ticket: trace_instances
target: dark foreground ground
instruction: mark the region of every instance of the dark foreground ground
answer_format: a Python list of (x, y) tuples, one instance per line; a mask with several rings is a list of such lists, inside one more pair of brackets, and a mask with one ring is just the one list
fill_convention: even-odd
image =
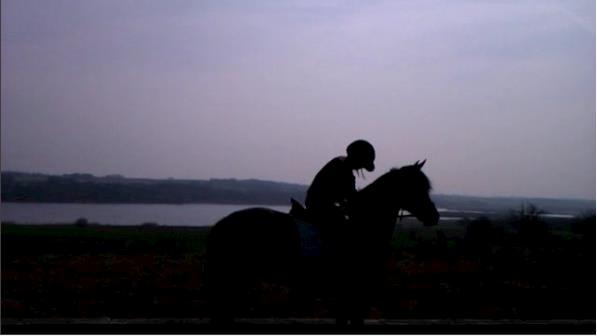
[(595, 320), (519, 320), (495, 319), (491, 320), (475, 319), (428, 319), (388, 320), (384, 319), (366, 320), (364, 326), (357, 328), (337, 327), (332, 319), (239, 319), (234, 326), (222, 327), (214, 327), (207, 319), (64, 319), (4, 320), (2, 328), (2, 333), (19, 334), (126, 334), (134, 333), (149, 334), (507, 334), (511, 333), (522, 334), (595, 334)]
[[(19, 225), (6, 223), (1, 226), (2, 260), (1, 291), (2, 333), (138, 333), (316, 333), (353, 332), (336, 328), (332, 322), (331, 299), (323, 293), (315, 293), (298, 304), (291, 303), (288, 287), (265, 281), (252, 291), (244, 316), (232, 329), (214, 329), (207, 321), (207, 295), (202, 268), (204, 246), (209, 229), (148, 226), (124, 227), (89, 225)], [(574, 219), (545, 221), (532, 214), (519, 214), (503, 218), (466, 220), (429, 229), (407, 221), (398, 225), (393, 242), (392, 256), (387, 265), (387, 276), (370, 310), (364, 333), (595, 333), (595, 216), (585, 216)]]

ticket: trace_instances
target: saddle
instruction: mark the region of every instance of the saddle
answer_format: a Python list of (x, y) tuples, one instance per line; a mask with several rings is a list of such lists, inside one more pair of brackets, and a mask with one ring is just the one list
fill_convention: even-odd
[(300, 255), (304, 257), (322, 257), (322, 246), (321, 233), (319, 227), (313, 223), (314, 221), (308, 210), (298, 201), (292, 198), (291, 199), (291, 208), (289, 212), (295, 223), (299, 235), (300, 245)]
[(309, 215), (308, 211), (301, 202), (300, 202), (293, 198), (291, 198), (291, 208), (289, 212), (290, 215), (295, 218), (307, 221), (309, 221)]

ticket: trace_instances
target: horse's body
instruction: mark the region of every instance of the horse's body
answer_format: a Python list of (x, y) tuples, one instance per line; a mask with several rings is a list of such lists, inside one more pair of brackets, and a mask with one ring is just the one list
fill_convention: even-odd
[(224, 218), (213, 227), (208, 241), (207, 252), (208, 277), (214, 312), (214, 317), (231, 317), (235, 301), (241, 299), (251, 280), (267, 278), (276, 280), (294, 287), (311, 279), (326, 283), (330, 278), (339, 308), (336, 313), (341, 320), (350, 319), (357, 323), (364, 318), (368, 293), (382, 273), (384, 260), (387, 255), (399, 209), (406, 209), (426, 225), (437, 225), (439, 216), (435, 207), (429, 198), (430, 184), (421, 170), (422, 164), (417, 164), (391, 170), (357, 193), (349, 203), (349, 220), (337, 235), (334, 250), (321, 268), (315, 268), (312, 262), (306, 262), (305, 252), (302, 248), (300, 229), (291, 215), (263, 208), (255, 208), (238, 211)]

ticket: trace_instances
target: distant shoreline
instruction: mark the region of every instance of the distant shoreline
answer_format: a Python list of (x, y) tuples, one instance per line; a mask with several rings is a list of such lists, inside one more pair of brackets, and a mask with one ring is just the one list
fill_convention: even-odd
[[(122, 185), (161, 185), (168, 184), (201, 186), (211, 184), (211, 187), (220, 187), (225, 186), (228, 192), (234, 191), (235, 187), (264, 186), (275, 189), (293, 190), (302, 193), (306, 192), (308, 185), (298, 183), (257, 179), (219, 178), (204, 179), (152, 178), (127, 177), (115, 174), (100, 176), (84, 173), (77, 173), (58, 175), (12, 171), (2, 171), (3, 196), (5, 195), (4, 188), (18, 184), (32, 185), (50, 181), (73, 182), (79, 184)], [(597, 199), (573, 197), (555, 197), (521, 196), (510, 195), (506, 196), (491, 196), (445, 193), (438, 193), (431, 196), (442, 198), (494, 200), (519, 200), (532, 202), (537, 201), (552, 201), (596, 203)], [(244, 204), (233, 200), (201, 200), (182, 202), (170, 202), (162, 204)], [(101, 201), (74, 200), (70, 201), (46, 201), (52, 203), (111, 203), (107, 201)], [(145, 203), (136, 201), (130, 202), (116, 202), (130, 204), (155, 204), (160, 202), (149, 202)], [(13, 201), (6, 199), (6, 201), (17, 202), (40, 202), (18, 199)], [(274, 203), (267, 203), (271, 205), (286, 204), (275, 199)], [(267, 204), (255, 202), (245, 204)]]
[[(187, 180), (169, 179), (151, 179), (129, 178), (117, 175), (98, 177), (88, 174), (49, 175), (14, 172), (1, 172), (1, 202), (40, 204), (139, 204), (156, 205), (160, 204), (181, 205), (198, 205), (202, 204), (248, 206), (289, 206), (291, 198), (301, 201), (304, 200), (308, 186), (297, 184), (251, 179), (240, 180), (236, 179)], [(546, 213), (575, 215), (595, 211), (595, 200), (519, 197), (493, 197), (444, 194), (431, 194), (432, 199), (438, 208), (455, 209), (462, 211), (478, 211), (486, 213), (516, 210), (531, 204)]]

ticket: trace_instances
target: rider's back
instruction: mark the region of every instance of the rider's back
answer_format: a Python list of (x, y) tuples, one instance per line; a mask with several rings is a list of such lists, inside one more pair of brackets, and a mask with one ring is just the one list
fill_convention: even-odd
[(350, 166), (348, 165), (344, 156), (340, 156), (333, 159), (324, 166), (316, 175), (306, 194), (305, 204), (308, 209), (315, 212), (331, 210), (342, 204), (356, 191), (355, 186), (355, 179)]

